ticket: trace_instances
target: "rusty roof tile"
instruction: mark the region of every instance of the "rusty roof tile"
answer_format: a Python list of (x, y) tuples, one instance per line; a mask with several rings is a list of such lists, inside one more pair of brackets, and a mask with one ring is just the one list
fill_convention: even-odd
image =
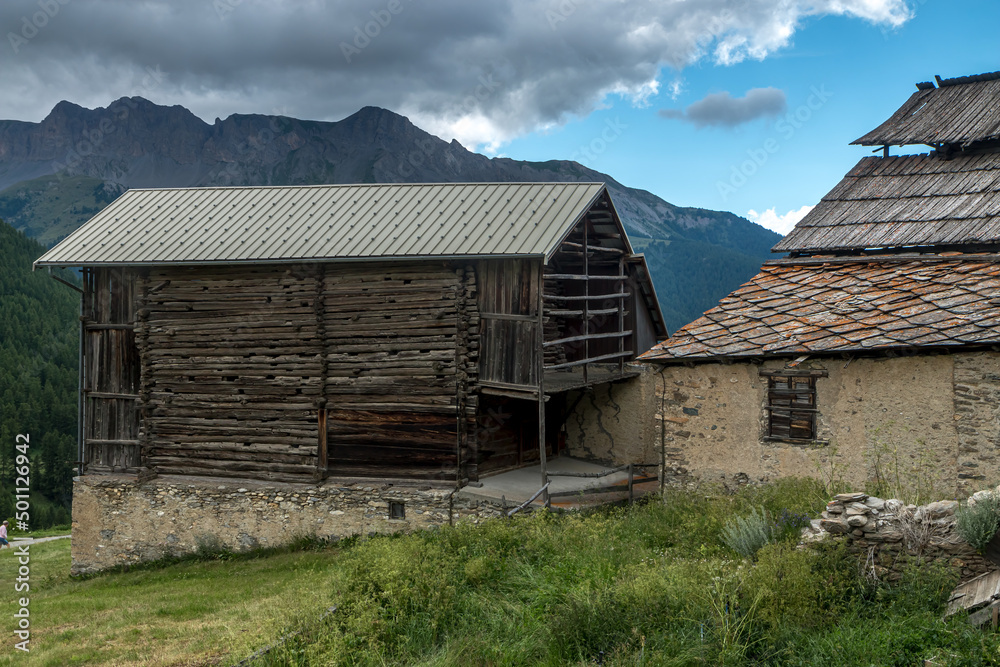
[(733, 293), (720, 305), (644, 355), (642, 359), (669, 359), (782, 355), (805, 352), (838, 352), (927, 345), (1000, 343), (1000, 266), (995, 262), (958, 256), (882, 261), (874, 258), (840, 263), (766, 264), (757, 277)]

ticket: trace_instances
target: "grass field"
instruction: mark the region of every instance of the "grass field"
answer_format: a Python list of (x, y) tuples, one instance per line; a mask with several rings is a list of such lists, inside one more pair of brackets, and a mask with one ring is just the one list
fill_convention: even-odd
[[(943, 603), (955, 582), (952, 574), (937, 567), (916, 567), (897, 584), (871, 583), (860, 576), (856, 559), (837, 548), (797, 549), (790, 540), (766, 546), (752, 558), (740, 558), (719, 540), (728, 519), (764, 506), (769, 512), (816, 513), (825, 499), (821, 489), (811, 482), (790, 481), (732, 496), (691, 493), (669, 495), (667, 502), (568, 516), (545, 515), (325, 546), (305, 543), (300, 550), (241, 557), (223, 555), (72, 580), (67, 539), (37, 545), (31, 549), (31, 652), (15, 652), (12, 637), (0, 649), (0, 665), (233, 665), (265, 646), (275, 646), (254, 665), (862, 665), (987, 665), (1000, 664), (1000, 639), (957, 620), (942, 622)], [(0, 600), (12, 600), (16, 563), (10, 550), (0, 552)]]

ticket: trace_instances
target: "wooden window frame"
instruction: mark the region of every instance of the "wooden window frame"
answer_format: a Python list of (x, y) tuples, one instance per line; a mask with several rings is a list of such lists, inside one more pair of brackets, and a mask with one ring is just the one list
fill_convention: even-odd
[(820, 377), (827, 377), (827, 371), (761, 371), (760, 376), (767, 379), (766, 405), (767, 421), (766, 440), (814, 443), (818, 442), (818, 424), (816, 418), (818, 414), (816, 380)]

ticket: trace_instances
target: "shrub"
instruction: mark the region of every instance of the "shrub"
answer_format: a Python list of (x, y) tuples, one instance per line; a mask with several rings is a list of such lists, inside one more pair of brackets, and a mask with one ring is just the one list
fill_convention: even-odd
[(960, 536), (976, 549), (980, 551), (991, 541), (1000, 526), (1000, 496), (992, 493), (984, 496), (972, 505), (965, 504), (958, 508), (956, 515), (956, 529)]
[(762, 507), (753, 509), (750, 515), (745, 517), (737, 517), (726, 524), (723, 529), (721, 538), (724, 544), (739, 554), (744, 557), (752, 557), (765, 545), (775, 540), (775, 526), (766, 509)]

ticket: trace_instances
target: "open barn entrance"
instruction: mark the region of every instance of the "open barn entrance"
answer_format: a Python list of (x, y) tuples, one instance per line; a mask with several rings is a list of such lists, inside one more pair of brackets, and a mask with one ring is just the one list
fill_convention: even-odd
[[(536, 401), (485, 395), (480, 398), (477, 428), (477, 469), (480, 476), (530, 465), (537, 465), (540, 460), (540, 450), (538, 440), (538, 409)], [(546, 402), (546, 457), (555, 457), (566, 448), (562, 426), (565, 400), (558, 399)]]

